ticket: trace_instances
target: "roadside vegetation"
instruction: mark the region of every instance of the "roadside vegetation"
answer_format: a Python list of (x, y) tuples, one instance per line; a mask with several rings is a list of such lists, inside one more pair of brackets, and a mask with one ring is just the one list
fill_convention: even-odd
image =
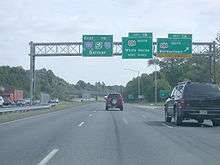
[[(36, 80), (35, 93), (36, 98), (34, 99), (38, 99), (40, 98), (40, 94), (41, 92), (49, 94), (51, 98), (58, 98), (61, 100), (66, 100), (66, 101), (70, 100), (75, 96), (76, 96), (80, 97), (85, 94), (89, 95), (93, 97), (97, 96), (103, 96), (110, 92), (116, 92), (120, 93), (123, 89), (123, 86), (115, 85), (111, 86), (107, 86), (104, 82), (96, 82), (94, 85), (80, 80), (75, 84), (71, 84), (67, 82), (63, 79), (55, 75), (51, 70), (41, 69), (40, 70), (36, 70), (35, 75)], [(30, 80), (29, 75), (29, 70), (26, 70), (21, 67), (17, 67), (1, 66), (0, 69), (0, 96), (2, 92), (3, 94), (3, 90), (12, 88), (13, 89), (18, 89), (23, 90), (26, 98), (29, 97)]]
[[(160, 69), (161, 70), (157, 71), (157, 76), (158, 92), (157, 91), (158, 102), (163, 102), (164, 100), (165, 99), (160, 99), (159, 92), (161, 90), (167, 90), (171, 91), (174, 86), (179, 82), (190, 80), (190, 81), (201, 82), (210, 82), (210, 68), (209, 57), (192, 57), (194, 58), (186, 59), (168, 59), (158, 60), (156, 61), (157, 67), (158, 65)], [(149, 74), (145, 74), (145, 73), (140, 76), (141, 91), (141, 95), (144, 95), (144, 103), (149, 103), (154, 102), (154, 96), (155, 98), (154, 92), (155, 84), (154, 82), (155, 72)], [(127, 99), (128, 95), (133, 95), (135, 99), (134, 98), (133, 102), (137, 100), (138, 92), (138, 77), (133, 78), (130, 82), (128, 82), (124, 90), (124, 98)], [(220, 84), (220, 65), (219, 56), (216, 60), (216, 82), (219, 86)]]

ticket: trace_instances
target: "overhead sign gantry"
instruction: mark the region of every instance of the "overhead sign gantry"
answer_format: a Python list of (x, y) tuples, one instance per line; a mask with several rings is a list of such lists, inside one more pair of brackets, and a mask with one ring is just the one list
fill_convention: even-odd
[[(200, 56), (209, 57), (210, 69), (210, 81), (215, 81), (215, 69), (216, 47), (216, 42), (192, 42), (192, 34), (169, 34), (168, 39), (157, 40), (157, 42), (153, 42), (153, 34), (146, 32), (136, 32), (138, 33), (132, 32), (134, 33), (129, 33), (128, 37), (122, 38), (122, 42), (113, 42), (113, 35), (83, 35), (83, 42), (59, 42), (37, 43), (31, 41), (30, 44), (30, 94), (31, 104), (34, 98), (35, 80), (35, 57), (71, 56), (94, 57), (120, 56), (124, 59), (148, 59), (153, 57), (153, 56), (157, 57), (170, 58), (170, 57), (175, 58), (179, 57), (183, 58), (187, 57)], [(162, 42), (165, 47), (160, 47)], [(130, 52), (134, 52), (131, 56)], [(177, 45), (172, 45), (177, 42)], [(185, 50), (185, 54), (182, 52)], [(184, 54), (184, 56), (181, 55)]]

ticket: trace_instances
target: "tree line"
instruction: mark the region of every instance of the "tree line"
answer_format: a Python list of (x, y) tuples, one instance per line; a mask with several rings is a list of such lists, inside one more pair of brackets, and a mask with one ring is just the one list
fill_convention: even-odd
[[(193, 56), (192, 58), (184, 59), (168, 59), (156, 60), (156, 65), (158, 65), (160, 69), (157, 71), (157, 81), (158, 87), (157, 96), (159, 99), (159, 91), (162, 90), (167, 90), (171, 91), (172, 88), (179, 82), (190, 80), (190, 81), (199, 82), (210, 82), (210, 61), (208, 56), (201, 57), (197, 56)], [(141, 95), (144, 95), (145, 100), (149, 102), (153, 102), (154, 100), (154, 93), (155, 83), (154, 78), (155, 70), (153, 73), (149, 74), (142, 74), (139, 78), (140, 78), (141, 90)], [(133, 95), (137, 100), (138, 95), (138, 76), (130, 81), (129, 81), (126, 86), (124, 92), (124, 97), (127, 99), (129, 95)], [(220, 67), (219, 56), (217, 56), (216, 63), (216, 84), (220, 85)]]
[[(40, 95), (41, 92), (50, 94), (51, 98), (58, 98), (63, 100), (67, 100), (73, 98), (74, 96), (78, 96), (80, 97), (84, 94), (88, 94), (92, 96), (103, 96), (111, 92), (115, 92), (119, 93), (123, 90), (123, 86), (113, 85), (115, 86), (108, 86), (103, 82), (96, 82), (94, 85), (80, 80), (75, 84), (71, 84), (67, 82), (63, 79), (55, 75), (51, 70), (41, 69), (40, 70), (36, 70), (35, 75), (35, 99), (39, 99)], [(17, 67), (1, 66), (0, 69), (0, 95), (6, 89), (19, 89), (24, 91), (25, 97), (29, 97), (30, 81), (30, 71), (28, 70), (23, 69), (21, 66)]]

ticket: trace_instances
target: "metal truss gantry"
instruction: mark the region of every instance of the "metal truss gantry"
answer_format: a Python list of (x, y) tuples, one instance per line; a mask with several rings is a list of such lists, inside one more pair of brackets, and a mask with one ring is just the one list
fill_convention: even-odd
[[(30, 47), (30, 81), (30, 93), (31, 105), (34, 97), (35, 81), (35, 58), (38, 57), (52, 57), (56, 56), (60, 57), (65, 56), (82, 56), (82, 42), (61, 42), (41, 43), (35, 43), (32, 41), (29, 43)], [(210, 80), (211, 82), (215, 82), (215, 68), (216, 54), (217, 56), (216, 49), (216, 42), (193, 42), (192, 48), (193, 52), (193, 57), (197, 56), (204, 57), (209, 57), (210, 69)], [(113, 45), (113, 56), (121, 56), (122, 54), (122, 43), (120, 42), (114, 42)], [(156, 57), (156, 47), (157, 43), (155, 42), (153, 44), (154, 49), (154, 54)]]
[[(31, 46), (33, 50), (33, 56), (77, 56), (82, 56), (82, 42), (68, 42), (48, 43), (36, 43), (30, 42), (30, 46)], [(210, 55), (211, 50), (215, 44), (215, 42), (194, 42), (193, 45), (193, 55), (198, 55), (196, 56), (205, 55)], [(122, 54), (122, 43), (120, 42), (114, 42), (113, 45), (113, 56), (121, 56)], [(153, 43), (154, 47), (154, 54), (156, 54), (156, 42)]]

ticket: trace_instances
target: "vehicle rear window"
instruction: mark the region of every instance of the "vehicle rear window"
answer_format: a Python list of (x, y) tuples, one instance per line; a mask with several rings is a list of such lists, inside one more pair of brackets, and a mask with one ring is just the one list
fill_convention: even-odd
[(184, 93), (184, 97), (189, 98), (203, 98), (216, 97), (220, 97), (220, 89), (217, 85), (211, 84), (188, 84), (185, 88)]
[(119, 97), (121, 95), (117, 94), (109, 94), (109, 96), (107, 97), (115, 99)]

